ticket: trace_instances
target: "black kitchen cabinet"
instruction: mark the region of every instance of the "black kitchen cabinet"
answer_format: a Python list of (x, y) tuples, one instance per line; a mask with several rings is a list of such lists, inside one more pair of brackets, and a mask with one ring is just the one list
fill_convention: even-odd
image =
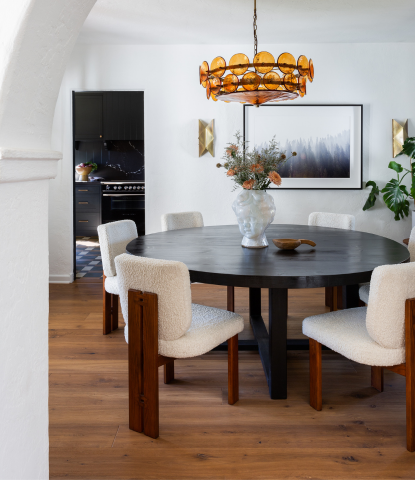
[(104, 92), (104, 140), (144, 140), (144, 92), (126, 92)]
[(100, 140), (104, 141), (119, 140), (144, 140), (144, 92), (126, 92), (78, 92), (74, 94), (74, 136), (76, 142), (83, 141)]
[(75, 182), (75, 232), (76, 236), (97, 236), (97, 227), (102, 223), (101, 218), (101, 185), (87, 182)]
[(75, 93), (74, 98), (74, 131), (75, 141), (96, 140), (103, 140), (104, 122), (103, 110), (104, 100), (104, 93), (83, 93)]

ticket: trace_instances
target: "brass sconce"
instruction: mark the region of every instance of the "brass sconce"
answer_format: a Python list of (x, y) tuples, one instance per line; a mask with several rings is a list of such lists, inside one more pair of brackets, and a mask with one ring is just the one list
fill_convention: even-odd
[(394, 159), (402, 150), (402, 146), (408, 136), (408, 120), (406, 120), (402, 126), (398, 121), (392, 119), (392, 132), (393, 154)]
[(214, 119), (208, 124), (199, 119), (199, 158), (207, 152), (209, 152), (213, 158), (214, 156)]

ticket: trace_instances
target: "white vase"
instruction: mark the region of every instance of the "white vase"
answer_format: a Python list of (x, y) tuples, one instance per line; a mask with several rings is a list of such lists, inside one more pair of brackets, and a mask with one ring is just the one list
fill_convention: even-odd
[(268, 246), (268, 242), (265, 235), (266, 230), (274, 218), (276, 211), (273, 197), (264, 190), (247, 190), (243, 189), (239, 194), (232, 205), (233, 210), (237, 218), (241, 234), (243, 235), (242, 246), (248, 248), (263, 248)]

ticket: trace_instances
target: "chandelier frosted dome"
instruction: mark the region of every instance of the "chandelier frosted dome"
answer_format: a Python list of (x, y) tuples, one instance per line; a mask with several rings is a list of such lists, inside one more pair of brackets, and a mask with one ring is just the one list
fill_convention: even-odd
[(254, 58), (252, 64), (246, 54), (238, 53), (232, 56), (227, 64), (224, 58), (220, 56), (216, 57), (210, 65), (205, 60), (199, 68), (200, 78), (200, 83), (206, 90), (207, 99), (218, 101), (247, 103), (258, 106), (266, 102), (276, 102), (286, 100), (293, 100), (299, 96), (303, 97), (306, 93), (307, 80), (312, 82), (314, 78), (314, 67), (312, 59), (308, 60), (306, 56), (300, 55), (296, 61), (294, 56), (289, 53), (282, 53), (275, 62), (274, 56), (268, 52), (257, 52), (256, 0), (254, 0)]

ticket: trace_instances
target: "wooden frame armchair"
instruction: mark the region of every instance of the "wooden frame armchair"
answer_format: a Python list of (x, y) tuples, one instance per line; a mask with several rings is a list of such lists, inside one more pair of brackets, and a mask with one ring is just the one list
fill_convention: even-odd
[[(191, 304), (189, 269), (182, 263), (138, 257), (124, 254), (117, 257), (115, 261), (117, 267), (121, 304), (126, 326), (126, 336), (129, 346), (129, 428), (153, 438), (159, 437), (159, 399), (158, 368), (164, 365), (164, 383), (170, 383), (174, 378), (174, 360), (178, 358), (189, 358), (206, 353), (225, 341), (228, 341), (228, 403), (233, 406), (239, 399), (238, 359), (238, 335), (244, 328), (243, 317), (233, 312), (199, 305)], [(228, 297), (228, 307), (233, 308), (233, 295)]]
[(309, 337), (310, 355), (310, 404), (315, 410), (322, 411), (322, 344), (354, 361), (371, 366), (371, 385), (379, 391), (383, 391), (383, 373), (385, 368), (406, 377), (406, 426), (407, 448), (409, 452), (415, 452), (415, 264), (379, 266), (372, 274), (369, 306), (329, 313), (306, 318), (303, 322), (303, 333)]
[(131, 220), (122, 220), (120, 221), (112, 222), (98, 226), (98, 233), (102, 260), (103, 268), (103, 334), (105, 335), (110, 333), (118, 328), (118, 304), (119, 292), (115, 264), (115, 256), (125, 253), (126, 245), (138, 236), (135, 222)]

